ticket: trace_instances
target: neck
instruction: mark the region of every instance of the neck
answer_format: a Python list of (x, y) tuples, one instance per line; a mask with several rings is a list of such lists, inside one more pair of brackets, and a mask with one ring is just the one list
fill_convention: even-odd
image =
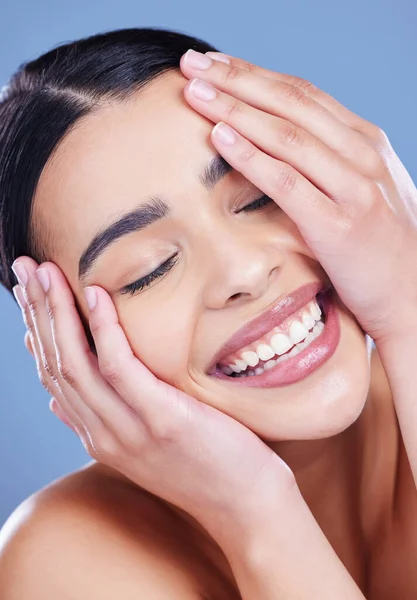
[(306, 441), (266, 442), (288, 465), (294, 474), (303, 497), (321, 529), (359, 586), (366, 585), (366, 574), (364, 570), (366, 558), (375, 538), (375, 533), (390, 516), (391, 507), (382, 499), (391, 498), (394, 483), (398, 432), (395, 423), (395, 416), (389, 384), (377, 352), (372, 352), (370, 387), (366, 403), (358, 419), (340, 434), (324, 439)]

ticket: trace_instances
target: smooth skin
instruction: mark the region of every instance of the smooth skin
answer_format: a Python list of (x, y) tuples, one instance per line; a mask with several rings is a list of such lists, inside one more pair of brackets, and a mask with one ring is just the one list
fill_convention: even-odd
[[(46, 296), (36, 276), (37, 263), (27, 257), (18, 258), (29, 278), (17, 270), (23, 287), (16, 290), (28, 329), (27, 346), (36, 358), (41, 381), (54, 398), (50, 407), (78, 433), (89, 455), (99, 462), (50, 486), (17, 510), (3, 530), (0, 590), (7, 600), (28, 596), (43, 598), (113, 597), (117, 586), (124, 585), (123, 598), (143, 597), (284, 598), (412, 598), (416, 588), (413, 555), (416, 490), (405, 449), (415, 470), (408, 390), (401, 386), (403, 371), (412, 377), (412, 340), (415, 290), (415, 232), (409, 210), (416, 198), (413, 183), (381, 132), (305, 82), (270, 72), (229, 57), (233, 65), (218, 61), (198, 72), (219, 90), (210, 102), (197, 99), (182, 74), (170, 73), (126, 104), (104, 106), (70, 133), (44, 171), (35, 197), (35, 223), (47, 225), (55, 245), (41, 271), (50, 275)], [(342, 341), (331, 359), (305, 380), (278, 390), (238, 387), (212, 379), (204, 371), (216, 350), (243, 324), (304, 283), (329, 277), (336, 289)], [(139, 197), (159, 193), (174, 211), (170, 218), (115, 243), (98, 261), (86, 284), (77, 281), (78, 257), (101, 226), (136, 205)], [(120, 295), (120, 289), (163, 263), (175, 250), (180, 250), (180, 260), (172, 271), (135, 296)], [(196, 174), (218, 150), (235, 169), (211, 190), (203, 190)], [(262, 190), (275, 201), (261, 211), (246, 215), (234, 212), (259, 196)], [(222, 144), (212, 122), (226, 121), (237, 130), (236, 144)], [(97, 349), (96, 357), (88, 347), (80, 317), (91, 329)], [(90, 312), (83, 291), (89, 283), (97, 302)], [(185, 56), (180, 68), (187, 79), (196, 75)], [(405, 347), (409, 351), (399, 367), (393, 352)], [(381, 275), (372, 267), (382, 261), (387, 269)], [(378, 349), (372, 351), (366, 333), (374, 337)], [(63, 558), (56, 549), (74, 549)], [(394, 410), (400, 415), (401, 438)], [(33, 561), (33, 548), (42, 549)]]

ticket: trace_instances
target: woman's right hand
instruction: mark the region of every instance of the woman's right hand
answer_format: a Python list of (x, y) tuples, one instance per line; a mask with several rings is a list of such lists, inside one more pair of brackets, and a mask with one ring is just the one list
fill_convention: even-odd
[(17, 290), (30, 342), (29, 346), (36, 359), (39, 379), (53, 399), (51, 405), (79, 436), (88, 454), (96, 460), (118, 470), (139, 486), (179, 507), (195, 518), (214, 535), (235, 518), (240, 522), (250, 515), (276, 505), (277, 496), (295, 488), (293, 474), (283, 461), (249, 429), (224, 413), (201, 402), (155, 377), (133, 353), (118, 319), (118, 315), (110, 297), (103, 288), (96, 286), (97, 304), (90, 314), (90, 327), (96, 347), (97, 357), (91, 350), (69, 285), (61, 270), (53, 262), (43, 263), (41, 269), (49, 274), (50, 286), (46, 295), (36, 275), (37, 263), (29, 257), (19, 257), (19, 263), (24, 265), (29, 276), (27, 285)]

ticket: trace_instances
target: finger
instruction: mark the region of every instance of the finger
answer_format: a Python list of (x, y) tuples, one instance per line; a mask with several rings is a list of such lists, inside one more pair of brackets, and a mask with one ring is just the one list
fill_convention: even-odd
[[(23, 295), (21, 288), (19, 284), (16, 284), (12, 289), (15, 298), (21, 310), (22, 316), (24, 319), (24, 311), (26, 307), (26, 301)], [(26, 330), (24, 337), (24, 343), (27, 349), (35, 359), (35, 354), (31, 340), (31, 336), (29, 330)]]
[[(317, 245), (315, 241), (320, 242), (324, 231), (330, 245), (331, 236), (334, 236), (334, 242), (339, 234), (337, 225), (343, 223), (344, 216), (339, 205), (331, 200), (295, 169), (290, 165), (271, 157), (260, 150), (253, 144), (227, 125), (220, 123), (213, 128), (212, 135), (212, 141), (214, 145), (229, 164), (276, 202), (297, 226), (306, 242), (314, 252)], [(229, 137), (225, 138), (225, 132)], [(316, 254), (319, 261), (320, 256)]]
[(273, 115), (281, 117), (310, 133), (342, 156), (356, 168), (359, 172), (368, 177), (383, 177), (386, 173), (385, 164), (368, 139), (359, 134), (339, 119), (311, 96), (298, 87), (280, 80), (264, 77), (247, 70), (239, 68), (234, 64), (228, 65), (218, 61), (213, 61), (213, 66), (205, 69), (198, 69), (187, 64), (186, 54), (181, 59), (181, 68), (185, 75), (192, 78), (201, 78), (216, 88), (258, 109)]
[(163, 431), (167, 424), (174, 427), (174, 421), (183, 417), (188, 414), (189, 404), (193, 402), (192, 398), (180, 393), (177, 389), (156, 378), (134, 354), (119, 322), (117, 312), (111, 299), (105, 290), (97, 286), (91, 286), (87, 289), (93, 292), (95, 299), (95, 305), (90, 309), (89, 324), (95, 343), (100, 371), (108, 382), (139, 416), (141, 420), (150, 432)]
[[(67, 425), (76, 433), (77, 432), (75, 427), (70, 420), (64, 413), (57, 400), (53, 397), (51, 400), (49, 405), (51, 410)], [(16, 285), (13, 289), (13, 292), (20, 307), (22, 311), (26, 304), (20, 285)], [(26, 331), (24, 338), (24, 342), (26, 347), (30, 353), (35, 359), (37, 358), (34, 349), (34, 345), (31, 341), (31, 335), (29, 331)]]
[(24, 343), (27, 349), (34, 358), (35, 356), (34, 351), (30, 340), (30, 336), (28, 331), (26, 331), (24, 338)]
[(332, 96), (319, 88), (308, 80), (289, 74), (273, 71), (263, 68), (241, 58), (214, 52), (206, 52), (206, 54), (215, 60), (219, 58), (219, 54), (229, 60), (231, 65), (235, 66), (245, 71), (267, 78), (283, 82), (299, 88), (310, 96), (346, 125), (361, 134), (372, 139), (380, 130), (378, 126), (362, 118), (339, 102)]
[[(88, 428), (92, 439), (102, 439), (109, 434), (114, 437), (126, 436), (132, 438), (138, 435), (138, 421), (135, 414), (104, 378), (100, 372), (97, 358), (91, 351), (75, 302), (74, 296), (61, 270), (53, 263), (43, 263), (49, 272), (51, 281), (47, 296), (48, 310), (51, 317), (52, 335), (60, 374), (72, 391), (68, 396), (68, 404), (72, 405), (77, 412), (81, 412), (88, 408)], [(113, 346), (113, 353), (117, 353), (117, 347)]]
[(274, 158), (278, 158), (292, 165), (330, 198), (338, 202), (350, 204), (353, 198), (360, 199), (360, 191), (366, 184), (365, 178), (348, 163), (345, 159), (307, 131), (279, 117), (270, 115), (210, 86), (203, 81), (201, 91), (200, 84), (201, 80), (193, 80), (186, 84), (184, 92), (189, 103), (205, 116), (215, 122), (223, 121), (227, 123), (262, 150)]
[(65, 385), (59, 376), (49, 320), (46, 307), (45, 294), (36, 275), (37, 263), (29, 257), (20, 257), (19, 265), (23, 265), (28, 276), (27, 284), (21, 291), (25, 301), (24, 318), (30, 336), (31, 344), (34, 350), (37, 367), (38, 375), (43, 386), (53, 396), (59, 397), (71, 421), (84, 436), (85, 432), (84, 415), (80, 415), (73, 407), (67, 405), (65, 396), (68, 392)]
[(66, 425), (73, 431), (78, 435), (76, 430), (70, 420), (67, 416), (64, 411), (55, 397), (52, 397), (49, 403), (49, 407), (52, 412)]

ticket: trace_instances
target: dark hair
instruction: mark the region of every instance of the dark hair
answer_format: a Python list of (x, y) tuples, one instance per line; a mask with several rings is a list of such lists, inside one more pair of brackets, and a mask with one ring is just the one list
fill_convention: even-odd
[(34, 193), (43, 169), (58, 144), (80, 119), (95, 109), (103, 99), (124, 100), (167, 70), (179, 69), (180, 57), (190, 48), (203, 52), (218, 50), (202, 40), (177, 32), (155, 28), (133, 28), (106, 32), (61, 45), (30, 62), (21, 65), (3, 91), (0, 101), (0, 283), (10, 291), (17, 281), (10, 267), (14, 260), (21, 255), (30, 256), (39, 263), (49, 260), (44, 251), (45, 242), (34, 235), (31, 220)]

